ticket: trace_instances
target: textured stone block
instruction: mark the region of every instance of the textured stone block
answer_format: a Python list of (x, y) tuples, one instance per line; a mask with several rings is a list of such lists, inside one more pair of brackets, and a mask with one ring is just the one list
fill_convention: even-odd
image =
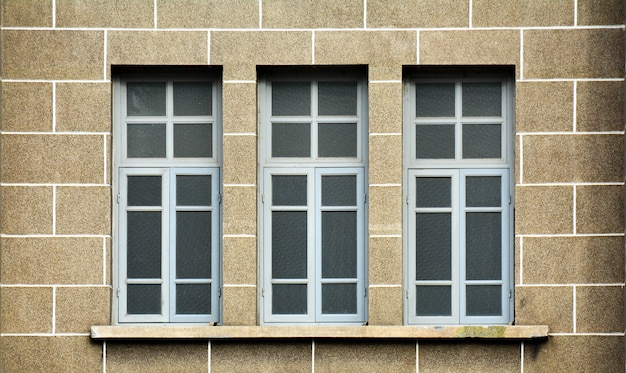
[(511, 30), (475, 30), (471, 31), (420, 31), (419, 51), (420, 55), (419, 63), (440, 65), (444, 64), (477, 65), (491, 65), (495, 64), (506, 65), (518, 65), (520, 60), (520, 36), (519, 31)]
[(256, 237), (232, 237), (228, 236), (223, 238), (223, 284), (238, 284), (253, 285), (257, 283), (257, 241)]
[(102, 79), (104, 64), (104, 31), (54, 30), (4, 30), (2, 34), (2, 71), (4, 79)]
[(257, 222), (257, 209), (256, 202), (257, 198), (256, 191), (256, 187), (226, 186), (223, 191), (223, 234), (256, 234)]
[(61, 132), (66, 131), (93, 132), (111, 132), (111, 87), (109, 83), (79, 83), (81, 84), (69, 83), (67, 84), (59, 83), (56, 89), (56, 130)]
[(368, 264), (369, 274), (368, 278), (370, 284), (374, 285), (385, 284), (393, 284), (400, 285), (404, 282), (402, 277), (403, 269), (403, 260), (402, 237), (369, 237), (369, 259)]
[(3, 333), (52, 333), (53, 291), (51, 287), (4, 287), (0, 289), (0, 321), (1, 319), (0, 330)]
[(0, 217), (1, 232), (5, 234), (51, 234), (53, 231), (53, 192), (51, 187), (11, 186), (2, 186), (0, 189), (0, 201), (2, 201), (2, 213)]
[(397, 287), (369, 287), (368, 294), (369, 303), (368, 308), (368, 325), (402, 325), (403, 305), (403, 288), (399, 286)]
[(469, 27), (469, 0), (458, 1), (438, 0), (371, 0), (367, 2), (367, 26), (373, 28), (432, 28), (455, 27)]
[(88, 336), (54, 336), (50, 337), (28, 336), (3, 336), (0, 340), (0, 371), (7, 372), (64, 372), (68, 373), (97, 372), (102, 371), (102, 345), (98, 343), (93, 343)]
[(263, 0), (262, 24), (264, 28), (358, 28), (363, 27), (364, 21), (364, 15), (363, 2), (359, 0), (324, 0), (300, 2), (277, 0)]
[(52, 84), (48, 83), (24, 83), (2, 82), (2, 120), (0, 124), (3, 131), (27, 132), (29, 131), (38, 132), (52, 131), (52, 115), (53, 111), (52, 104)]
[(62, 234), (96, 234), (109, 235), (111, 232), (111, 191), (110, 187), (58, 187), (56, 197), (57, 233)]
[(416, 64), (416, 33), (408, 31), (379, 31), (375, 32), (363, 31), (317, 31), (315, 37), (315, 63), (333, 65), (369, 65), (369, 80), (401, 80), (401, 65)]
[(602, 186), (604, 185), (592, 186), (585, 185), (577, 187), (576, 202), (576, 214), (577, 218), (576, 223), (577, 233), (622, 233), (624, 229), (624, 186)]
[(256, 115), (257, 99), (257, 85), (249, 83), (231, 83), (225, 82), (222, 87), (223, 95), (223, 133), (257, 133), (257, 119)]
[(315, 341), (315, 372), (339, 372), (343, 371), (364, 372), (415, 372), (416, 351), (414, 342), (376, 341), (376, 343), (367, 342), (325, 341)]
[(472, 25), (475, 27), (513, 27), (524, 26), (528, 27), (543, 26), (574, 26), (574, 2), (571, 0), (512, 0), (504, 2), (496, 0), (474, 0), (472, 4)]
[(573, 130), (573, 99), (574, 91), (572, 82), (522, 82), (516, 84), (516, 109), (515, 128), (517, 132), (565, 132)]
[(111, 290), (107, 287), (58, 287), (56, 295), (56, 331), (59, 333), (89, 333), (91, 325), (105, 325), (110, 324), (110, 309)]
[(268, 32), (241, 32), (217, 31), (211, 33), (211, 64), (224, 65), (224, 80), (256, 80), (256, 66), (261, 65), (309, 65), (312, 61), (312, 38), (310, 32), (292, 31)]
[(394, 133), (398, 134), (402, 133), (402, 120), (403, 86), (399, 81), (398, 83), (370, 83), (368, 89), (368, 99), (369, 113), (368, 124), (370, 133)]
[(178, 31), (109, 31), (108, 36), (108, 46), (107, 61), (112, 65), (207, 65), (207, 40), (208, 36), (206, 32)]
[(140, 342), (132, 341), (127, 343), (121, 342), (107, 342), (107, 354), (106, 369), (108, 373), (119, 372), (131, 372), (135, 373), (146, 372), (208, 372), (208, 349), (206, 341), (160, 342)]
[(1, 141), (2, 154), (0, 160), (3, 166), (0, 175), (3, 182), (22, 183), (103, 183), (104, 176), (104, 144), (102, 136), (93, 135), (3, 135)]
[(619, 181), (623, 179), (623, 139), (621, 135), (541, 135), (536, 136), (524, 136), (523, 178), (525, 183), (568, 182), (596, 182)]
[(515, 234), (560, 234), (573, 233), (573, 191), (571, 187), (565, 186), (527, 186), (516, 188), (515, 199)]
[(619, 286), (596, 286), (588, 287), (580, 286), (576, 288), (576, 312), (577, 332), (586, 333), (624, 332), (624, 315), (623, 288)]
[(624, 43), (623, 30), (617, 29), (580, 29), (576, 30), (530, 30), (524, 31), (524, 78), (596, 78), (623, 77), (624, 55)]
[(5, 27), (52, 27), (53, 10), (53, 1), (29, 0), (5, 0), (1, 2), (2, 24)]
[(256, 167), (257, 163), (257, 136), (243, 135), (245, 136), (223, 136), (223, 166), (224, 184), (256, 184), (257, 171)]
[(620, 283), (624, 281), (624, 237), (525, 237), (523, 243), (523, 280), (525, 284), (574, 284), (597, 283)]
[(604, 0), (600, 1), (596, 0), (577, 0), (578, 8), (577, 12), (578, 18), (578, 25), (619, 25), (624, 23), (624, 5), (622, 0)]
[(223, 324), (229, 326), (252, 326), (257, 325), (257, 287), (245, 286), (240, 287), (234, 286), (223, 287), (222, 295), (223, 317)]
[(401, 184), (402, 180), (402, 137), (398, 135), (385, 136), (375, 135), (369, 137), (369, 182), (372, 184)]
[(310, 342), (292, 341), (282, 343), (265, 341), (257, 342), (234, 342), (212, 341), (211, 346), (211, 372), (239, 372), (243, 373), (272, 372), (312, 372), (312, 348)]
[(158, 0), (157, 4), (158, 12), (158, 19), (157, 23), (159, 28), (255, 28), (259, 27), (259, 6), (256, 0)]
[(518, 342), (507, 342), (499, 341), (495, 344), (491, 344), (465, 341), (461, 343), (455, 342), (418, 341), (419, 358), (418, 369), (421, 372), (515, 372), (520, 372), (520, 346)]
[(103, 280), (103, 242), (101, 238), (81, 237), (35, 238), (13, 238), (3, 237), (0, 242), (2, 246), (2, 255), (0, 265), (0, 276), (4, 284), (101, 284)]
[(118, 0), (114, 1), (106, 0), (92, 0), (86, 1), (64, 0), (56, 0), (56, 5), (57, 27), (98, 27), (121, 28), (150, 28), (154, 27), (154, 0)]
[(540, 287), (522, 287), (518, 286), (515, 290), (515, 324), (522, 325), (548, 325), (551, 333), (569, 333), (573, 332), (573, 292), (572, 287), (567, 287), (563, 286), (555, 287), (544, 286)]
[(369, 186), (369, 196), (368, 200), (369, 204), (369, 235), (402, 234), (402, 188), (399, 186)]
[(623, 129), (624, 107), (624, 86), (623, 82), (615, 81), (578, 81), (577, 86), (576, 101), (577, 131), (620, 131)]

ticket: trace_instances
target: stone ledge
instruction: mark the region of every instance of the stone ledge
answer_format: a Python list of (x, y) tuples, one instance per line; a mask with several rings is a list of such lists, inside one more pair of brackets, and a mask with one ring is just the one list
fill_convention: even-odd
[(131, 325), (127, 326), (91, 326), (91, 338), (95, 340), (126, 339), (276, 339), (509, 339), (516, 340), (539, 339), (548, 338), (548, 325), (482, 326), (330, 326), (188, 326), (154, 325), (147, 326)]

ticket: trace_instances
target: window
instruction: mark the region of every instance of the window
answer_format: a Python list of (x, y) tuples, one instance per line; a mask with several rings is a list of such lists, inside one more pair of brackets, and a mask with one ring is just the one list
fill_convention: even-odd
[(405, 148), (406, 182), (405, 241), (407, 264), (407, 291), (406, 314), (408, 324), (506, 324), (512, 320), (513, 288), (512, 181), (513, 81), (499, 76), (466, 75), (455, 77), (433, 79), (421, 74), (411, 76), (405, 85)]
[(220, 313), (220, 165), (219, 153), (220, 123), (220, 89), (216, 75), (180, 73), (141, 75), (135, 70), (122, 72), (114, 81), (114, 191), (116, 195), (114, 232), (115, 254), (116, 322), (145, 323), (149, 322), (170, 323), (199, 323), (218, 322)]
[(260, 86), (261, 137), (259, 153), (261, 167), (260, 210), (262, 253), (261, 273), (262, 279), (262, 323), (329, 323), (362, 324), (366, 319), (366, 293), (365, 270), (366, 246), (366, 144), (367, 128), (366, 87), (362, 75), (338, 72), (334, 74), (296, 74), (275, 76), (270, 73), (264, 74)]

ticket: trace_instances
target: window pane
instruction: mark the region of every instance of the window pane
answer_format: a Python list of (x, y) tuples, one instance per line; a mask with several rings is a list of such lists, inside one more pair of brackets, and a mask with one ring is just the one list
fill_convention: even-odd
[(127, 116), (166, 116), (166, 86), (165, 82), (127, 82)]
[(211, 314), (211, 284), (178, 284), (176, 287), (176, 314)]
[(468, 316), (501, 316), (502, 312), (501, 285), (487, 285), (485, 286), (466, 286), (466, 312)]
[(272, 286), (272, 314), (307, 314), (307, 285), (303, 284), (276, 284)]
[(416, 157), (419, 159), (455, 159), (455, 129), (454, 125), (416, 125)]
[(211, 212), (195, 211), (177, 211), (176, 216), (176, 278), (211, 278)]
[(332, 124), (326, 123), (320, 123), (318, 126), (318, 143), (319, 141), (318, 154), (321, 157), (356, 157), (357, 153), (357, 125), (350, 123), (336, 123)]
[(174, 157), (202, 157), (209, 158), (213, 156), (212, 151), (212, 123), (191, 123), (181, 124), (179, 123), (174, 125)]
[(501, 124), (463, 124), (463, 159), (480, 158), (501, 158)]
[(416, 207), (451, 207), (451, 177), (416, 177)]
[(357, 264), (357, 244), (356, 240), (357, 222), (357, 213), (354, 211), (342, 212), (332, 211), (334, 212), (322, 212), (322, 278), (356, 278), (357, 274), (356, 266)]
[(451, 280), (451, 213), (417, 213), (416, 218), (416, 280)]
[(209, 82), (173, 82), (174, 108), (174, 115), (179, 116), (212, 115), (212, 84)]
[(127, 180), (128, 184), (128, 192), (127, 199), (128, 206), (162, 206), (162, 176), (128, 176)]
[(307, 206), (307, 175), (272, 175), (272, 206)]
[(357, 111), (357, 82), (318, 82), (318, 115), (356, 115)]
[(466, 275), (468, 280), (486, 280), (501, 279), (501, 247), (502, 241), (501, 212), (476, 212), (474, 213), (466, 213)]
[(466, 207), (501, 207), (501, 176), (468, 176), (466, 179)]
[(418, 83), (416, 86), (416, 117), (455, 117), (455, 83)]
[(356, 206), (356, 175), (349, 175), (327, 176), (322, 176), (322, 206)]
[(176, 202), (177, 206), (211, 206), (212, 189), (211, 182), (212, 175), (176, 175)]
[(451, 316), (451, 286), (416, 286), (416, 316)]
[(322, 284), (322, 314), (357, 314), (357, 309), (356, 294), (357, 288), (356, 284)]
[(279, 279), (302, 279), (307, 277), (307, 212), (301, 211), (277, 211), (272, 213), (272, 278)]
[(309, 116), (311, 112), (310, 108), (311, 104), (311, 90), (309, 82), (272, 82), (272, 116), (296, 116), (300, 115)]
[(127, 156), (130, 158), (162, 158), (166, 157), (166, 126), (162, 123), (144, 123), (140, 124), (127, 124)]
[(127, 287), (127, 310), (128, 314), (161, 314), (161, 285), (157, 284), (129, 284)]
[(502, 96), (501, 92), (502, 86), (500, 82), (495, 82), (491, 83), (462, 83), (462, 94), (463, 116), (501, 116), (501, 108)]
[(161, 237), (161, 211), (132, 211), (127, 213), (127, 274), (128, 278), (161, 278), (161, 250), (162, 246)]
[(310, 157), (311, 155), (310, 123), (272, 123), (272, 157)]

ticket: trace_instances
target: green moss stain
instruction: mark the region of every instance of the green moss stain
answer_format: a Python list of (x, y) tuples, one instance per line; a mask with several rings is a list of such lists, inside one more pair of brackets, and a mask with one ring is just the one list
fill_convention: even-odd
[(455, 329), (454, 336), (460, 338), (502, 338), (505, 336), (506, 326), (490, 326), (486, 327), (480, 326), (464, 326)]

